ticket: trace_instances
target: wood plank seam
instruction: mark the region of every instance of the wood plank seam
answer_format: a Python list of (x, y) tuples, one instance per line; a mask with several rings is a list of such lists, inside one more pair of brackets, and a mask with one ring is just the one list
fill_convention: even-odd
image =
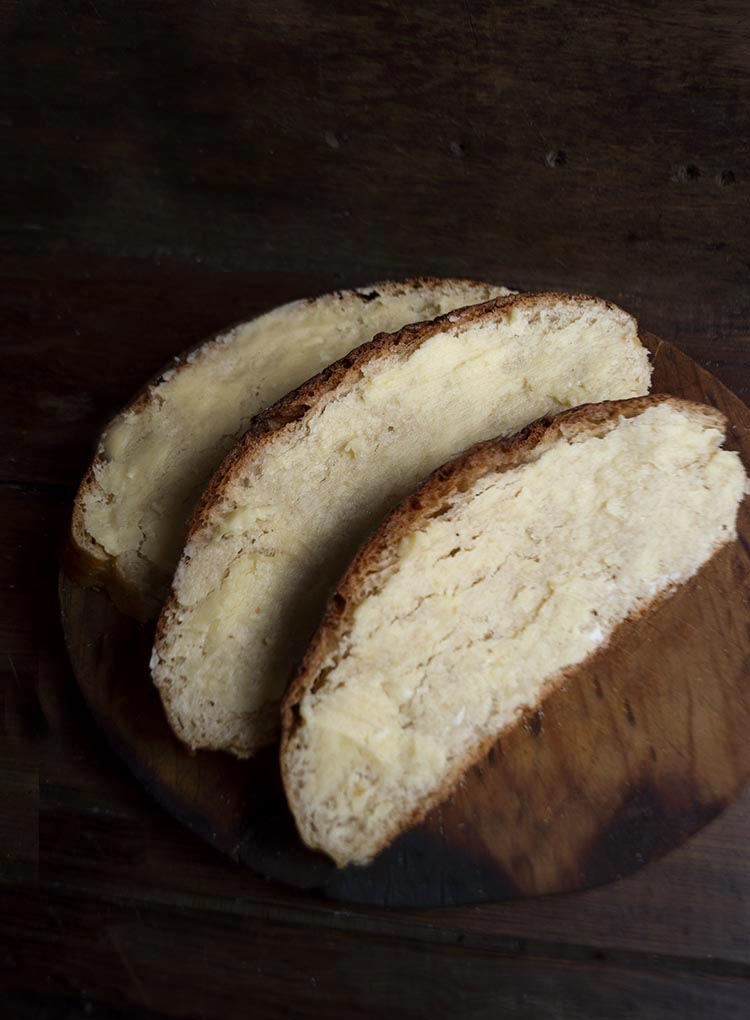
[[(750, 963), (710, 957), (702, 958), (674, 954), (629, 950), (562, 941), (468, 932), (457, 927), (399, 925), (390, 920), (336, 909), (329, 913), (312, 914), (303, 908), (270, 906), (234, 898), (217, 898), (201, 894), (170, 892), (150, 886), (120, 886), (113, 883), (41, 880), (29, 888), (51, 898), (56, 894), (85, 896), (112, 905), (131, 903), (137, 911), (137, 905), (167, 907), (185, 916), (207, 914), (223, 918), (231, 916), (238, 920), (257, 921), (280, 927), (306, 927), (350, 934), (354, 936), (393, 938), (418, 944), (441, 946), (459, 945), (465, 949), (485, 952), (502, 957), (535, 959), (574, 963), (585, 961), (599, 961), (629, 969), (698, 974), (705, 977), (725, 977), (750, 980)], [(0, 933), (12, 930), (0, 920)]]

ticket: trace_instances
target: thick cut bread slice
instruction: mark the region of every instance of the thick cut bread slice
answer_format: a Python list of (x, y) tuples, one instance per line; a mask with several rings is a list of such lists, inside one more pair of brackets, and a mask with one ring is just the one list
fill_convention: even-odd
[(511, 440), (482, 443), (434, 475), (392, 515), (358, 555), (344, 577), (284, 702), (281, 766), (288, 799), (304, 842), (329, 854), (339, 864), (364, 863), (448, 794), (454, 783), (525, 710), (533, 707), (572, 668), (609, 640), (616, 626), (689, 578), (721, 545), (735, 538), (737, 508), (748, 485), (738, 454), (721, 449), (726, 421), (715, 409), (664, 396), (587, 406), (538, 423)]
[(327, 595), (361, 542), (387, 511), (444, 461), (477, 441), (502, 433), (511, 433), (540, 416), (581, 402), (645, 393), (649, 382), (648, 356), (638, 340), (636, 322), (623, 311), (594, 298), (547, 294), (503, 298), (375, 339), (261, 415), (212, 480), (194, 518), (170, 596), (160, 617), (151, 668), (174, 731), (192, 747), (221, 748), (246, 756), (275, 737), (279, 724), (279, 701), (298, 659), (320, 619)]
[(104, 430), (95, 459), (80, 488), (75, 503), (72, 532), (75, 554), (67, 559), (79, 581), (105, 586), (123, 609), (143, 619), (156, 614), (165, 597), (184, 542), (187, 521), (210, 475), (247, 427), (252, 417), (301, 383), (381, 331), (393, 331), (405, 325), (510, 292), (504, 288), (474, 281), (427, 279), (385, 283), (287, 304), (210, 340), (163, 372)]

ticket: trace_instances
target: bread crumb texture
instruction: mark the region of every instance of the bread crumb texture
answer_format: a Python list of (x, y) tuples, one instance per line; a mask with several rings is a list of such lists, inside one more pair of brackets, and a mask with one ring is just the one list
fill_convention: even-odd
[(411, 820), (438, 799), (496, 736), (537, 703), (550, 682), (606, 643), (619, 623), (695, 573), (719, 546), (734, 539), (737, 508), (748, 483), (738, 454), (721, 449), (724, 421), (713, 409), (665, 400), (632, 417), (614, 417), (603, 426), (561, 435), (531, 451), (531, 459), (507, 471), (488, 470), (444, 503), (439, 516), (418, 512), (393, 549), (395, 560), (368, 581), (369, 595), (351, 605), (331, 651), (305, 683), (285, 749), (284, 762), (288, 797), (305, 842), (328, 853), (339, 865), (366, 862)]
[(79, 546), (100, 565), (106, 583), (123, 593), (120, 601), (141, 617), (155, 616), (166, 595), (183, 546), (187, 521), (209, 477), (249, 424), (254, 415), (380, 331), (395, 331), (407, 323), (429, 319), (455, 308), (509, 293), (506, 288), (468, 281), (426, 279), (402, 283), (385, 283), (285, 305), (211, 340), (172, 367), (105, 430), (92, 470), (79, 495), (73, 535)]
[(193, 747), (221, 748), (246, 756), (273, 738), (278, 729), (278, 705), (290, 676), (320, 619), (327, 595), (365, 537), (399, 501), (439, 465), (477, 441), (514, 432), (536, 418), (585, 402), (645, 394), (651, 378), (647, 355), (638, 340), (636, 322), (624, 312), (593, 298), (540, 295), (511, 298), (449, 316), (425, 328), (417, 343), (380, 342), (377, 356), (357, 359), (343, 381), (328, 389), (324, 381), (310, 390), (310, 406), (302, 416), (236, 456), (212, 503), (202, 508), (176, 573), (173, 593), (163, 612), (151, 668), (175, 733)]

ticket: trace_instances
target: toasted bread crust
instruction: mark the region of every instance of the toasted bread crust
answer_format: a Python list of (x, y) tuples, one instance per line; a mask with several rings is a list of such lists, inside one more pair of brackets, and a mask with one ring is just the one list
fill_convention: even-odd
[(256, 416), (244, 436), (229, 453), (208, 484), (191, 520), (186, 537), (188, 541), (204, 528), (211, 525), (214, 509), (219, 506), (229, 486), (261, 449), (278, 433), (300, 421), (308, 414), (319, 409), (344, 386), (355, 381), (365, 366), (379, 359), (394, 356), (407, 357), (433, 336), (439, 333), (448, 325), (461, 331), (477, 321), (490, 321), (496, 316), (499, 320), (508, 307), (534, 307), (540, 297), (572, 305), (594, 302), (607, 310), (622, 311), (611, 303), (585, 295), (556, 292), (544, 292), (509, 295), (447, 313), (430, 321), (406, 326), (395, 333), (381, 333), (332, 364)]
[[(435, 515), (456, 493), (469, 488), (485, 475), (507, 471), (535, 459), (535, 454), (565, 436), (595, 434), (601, 427), (622, 417), (635, 417), (651, 407), (666, 403), (695, 412), (722, 431), (726, 430), (726, 418), (720, 411), (702, 404), (661, 394), (580, 406), (552, 417), (540, 419), (510, 438), (493, 439), (476, 445), (437, 470), (389, 515), (356, 555), (327, 604), (323, 618), (288, 688), (282, 703), (282, 732), (280, 748), (281, 773), (285, 789), (289, 792), (291, 777), (287, 756), (300, 721), (297, 708), (306, 691), (319, 681), (326, 661), (350, 628), (355, 608), (380, 586), (371, 579), (396, 561), (396, 549), (403, 538)], [(466, 772), (484, 758), (491, 747), (505, 734), (524, 723), (524, 718), (533, 713), (550, 693), (581, 670), (599, 649), (580, 663), (550, 677), (533, 704), (526, 709), (522, 717), (473, 747), (470, 754), (457, 764), (440, 787), (422, 801), (400, 825), (397, 831), (387, 830), (373, 852), (373, 857), (403, 832), (422, 821), (431, 810), (446, 799)], [(630, 621), (644, 617), (670, 594), (665, 591), (631, 614)], [(304, 840), (313, 850), (324, 849), (311, 841)]]

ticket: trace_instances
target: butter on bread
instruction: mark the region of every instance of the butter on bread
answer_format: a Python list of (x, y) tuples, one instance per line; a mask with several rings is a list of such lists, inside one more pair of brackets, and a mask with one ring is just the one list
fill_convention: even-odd
[(447, 796), (463, 773), (573, 669), (606, 643), (623, 620), (644, 612), (697, 572), (719, 547), (735, 539), (737, 508), (749, 485), (738, 454), (722, 449), (726, 420), (713, 407), (657, 396), (578, 408), (534, 425), (514, 438), (482, 443), (437, 472), (389, 518), (358, 554), (340, 583), (284, 702), (281, 759), (285, 791), (303, 841), (343, 865), (366, 862)]
[(261, 414), (212, 479), (193, 518), (171, 592), (159, 619), (151, 670), (174, 732), (192, 748), (222, 749), (246, 757), (274, 739), (279, 731), (279, 704), (293, 670), (320, 619), (328, 595), (361, 542), (391, 508), (439, 465), (477, 441), (516, 431), (538, 417), (586, 402), (647, 393), (651, 370), (633, 317), (601, 300), (584, 296), (541, 294), (499, 298), (372, 340)]
[(385, 282), (284, 305), (221, 334), (171, 363), (103, 432), (95, 458), (80, 487), (75, 501), (68, 563), (79, 582), (105, 587), (123, 610), (144, 620), (156, 615), (166, 595), (183, 546), (187, 522), (208, 479), (249, 424), (254, 415), (380, 331), (393, 331), (408, 323), (429, 319), (448, 311), (510, 292), (506, 288), (470, 281), (426, 278), (399, 282)]

